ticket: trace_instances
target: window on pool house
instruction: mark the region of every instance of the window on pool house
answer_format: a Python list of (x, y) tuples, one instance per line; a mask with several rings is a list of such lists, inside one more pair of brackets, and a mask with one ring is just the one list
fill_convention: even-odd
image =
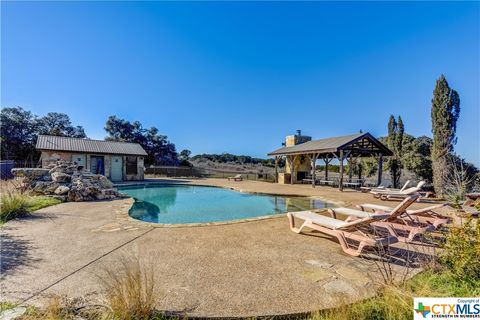
[(131, 156), (127, 156), (126, 159), (126, 174), (129, 175), (137, 174), (137, 157)]

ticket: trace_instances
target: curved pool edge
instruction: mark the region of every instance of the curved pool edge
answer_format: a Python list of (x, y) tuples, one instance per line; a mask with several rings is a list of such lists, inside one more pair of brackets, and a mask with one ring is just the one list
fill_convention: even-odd
[(126, 214), (129, 220), (137, 223), (141, 223), (143, 225), (147, 225), (156, 228), (180, 228), (199, 227), (216, 226), (237, 224), (244, 223), (273, 219), (280, 218), (286, 216), (286, 213), (250, 218), (240, 219), (234, 220), (213, 222), (197, 223), (172, 224), (167, 224), (151, 222), (147, 222), (137, 219), (133, 218), (129, 215), (127, 210)]
[[(148, 222), (133, 218), (128, 213), (130, 209), (133, 204), (134, 200), (133, 198), (129, 197), (130, 202), (129, 207), (122, 207), (119, 213), (121, 219), (127, 219), (128, 221), (143, 225), (144, 226), (150, 226), (154, 228), (178, 228), (201, 227), (229, 225), (230, 225), (268, 220), (282, 218), (286, 217), (286, 213), (274, 214), (261, 216), (257, 217), (224, 221), (197, 223), (171, 224), (167, 224), (151, 222)], [(317, 213), (318, 212), (322, 212), (328, 210), (328, 208), (318, 209)]]
[(273, 196), (296, 197), (300, 197), (313, 199), (322, 201), (331, 204), (335, 206), (347, 206), (348, 202), (340, 201), (333, 200), (325, 198), (321, 196), (316, 196), (302, 195), (287, 193), (278, 193), (249, 191), (244, 189), (230, 186), (213, 185), (207, 184), (194, 183), (187, 181), (183, 181), (167, 180), (169, 181), (155, 182), (151, 181), (147, 181), (144, 183), (134, 182), (136, 183), (114, 184), (114, 188), (125, 186), (142, 186), (147, 185), (176, 184), (193, 186), (208, 187), (219, 188), (236, 191), (238, 192), (251, 194)]
[[(143, 221), (139, 219), (133, 218), (129, 215), (129, 211), (135, 202), (134, 198), (129, 196), (129, 197), (125, 199), (131, 200), (127, 209), (124, 205), (119, 212), (121, 218), (133, 222), (138, 223), (144, 226), (150, 226), (156, 228), (175, 228), (196, 227), (219, 226), (261, 221), (264, 220), (274, 219), (286, 217), (286, 213), (274, 214), (248, 218), (223, 221), (196, 223), (168, 224)], [(203, 184), (182, 183), (176, 183), (179, 184), (194, 186), (213, 187), (221, 188), (238, 192), (245, 193), (263, 195), (283, 196), (290, 197), (300, 197), (318, 200), (337, 206), (342, 204), (343, 202), (334, 201), (315, 196), (307, 196), (283, 194), (259, 192), (252, 192), (236, 188), (224, 186), (214, 186)], [(116, 185), (115, 187), (120, 186), (137, 186), (163, 184), (158, 182), (149, 182), (145, 183), (140, 183)], [(321, 209), (317, 209), (317, 212), (323, 212), (328, 210), (326, 207)]]
[[(128, 212), (129, 212), (135, 201), (133, 197), (128, 197), (129, 202), (127, 206), (122, 206), (118, 213), (121, 219), (126, 219), (132, 222), (141, 224), (143, 226), (150, 226), (154, 228), (179, 228), (200, 227), (219, 226), (260, 221), (285, 217), (287, 213), (282, 213), (272, 214), (255, 217), (223, 221), (206, 222), (188, 223), (162, 223), (143, 221), (139, 219), (132, 218)], [(322, 199), (318, 197), (304, 196), (295, 195), (291, 197), (301, 197), (320, 200), (328, 203), (338, 205), (335, 202)], [(220, 188), (232, 190), (239, 192), (254, 194), (259, 194), (272, 195), (268, 193), (249, 192), (226, 187), (217, 187)], [(323, 212), (328, 210), (326, 207), (321, 209), (317, 209), (317, 212)], [(211, 187), (207, 185), (203, 185), (201, 186)], [(141, 185), (140, 183), (135, 185)], [(196, 183), (195, 186), (199, 186)], [(280, 196), (282, 195), (276, 194), (274, 194)]]

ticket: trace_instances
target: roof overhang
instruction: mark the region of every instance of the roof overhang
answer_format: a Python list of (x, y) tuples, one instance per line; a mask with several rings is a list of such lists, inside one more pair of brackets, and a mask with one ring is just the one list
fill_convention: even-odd
[(269, 153), (268, 156), (304, 155), (313, 154), (322, 155), (331, 154), (340, 155), (341, 151), (359, 157), (368, 157), (374, 155), (390, 156), (394, 153), (377, 139), (367, 132), (368, 133), (363, 133), (346, 136), (336, 137), (310, 141), (293, 146), (283, 147)]
[(75, 153), (101, 154), (141, 156), (147, 156), (146, 152), (140, 144), (136, 143), (99, 140), (65, 137), (61, 136), (39, 135), (36, 144), (36, 149), (43, 151), (59, 151)]

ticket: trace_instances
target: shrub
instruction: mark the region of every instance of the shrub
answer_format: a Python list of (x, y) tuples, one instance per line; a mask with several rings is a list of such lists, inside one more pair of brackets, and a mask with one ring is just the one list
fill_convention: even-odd
[(14, 191), (8, 191), (1, 194), (0, 209), (0, 221), (5, 222), (9, 220), (17, 217), (28, 212), (28, 208), (30, 203), (29, 201), (29, 197)]
[(15, 303), (9, 302), (0, 302), (0, 312), (3, 311), (15, 308), (17, 305)]
[(14, 219), (20, 216), (43, 208), (61, 203), (61, 201), (50, 197), (42, 196), (30, 196), (26, 194), (21, 193), (15, 190), (8, 190), (1, 194), (0, 207), (0, 222), (4, 223), (9, 220)]
[(157, 298), (154, 278), (153, 265), (146, 268), (144, 264), (137, 259), (120, 258), (120, 269), (114, 268), (109, 268), (105, 269), (105, 276), (100, 278), (106, 290), (106, 301), (111, 311), (112, 315), (115, 319), (130, 320), (144, 320), (149, 319), (154, 316), (155, 309), (154, 309)]
[(342, 304), (340, 307), (319, 312), (311, 316), (308, 320), (327, 320), (344, 319), (367, 320), (400, 319), (411, 319), (412, 313), (413, 298), (410, 292), (405, 291), (399, 287), (391, 285), (385, 287), (378, 296), (352, 304)]
[(475, 209), (478, 211), (480, 211), (480, 199), (477, 199), (474, 204)]
[(77, 311), (75, 307), (75, 301), (69, 300), (65, 297), (55, 295), (50, 297), (50, 299), (48, 303), (44, 309), (40, 309), (32, 306), (28, 307), (26, 313), (20, 317), (20, 320), (72, 320), (76, 319), (76, 315)]
[(445, 242), (438, 257), (440, 264), (426, 266), (426, 270), (403, 283), (394, 283), (385, 285), (378, 295), (370, 299), (351, 304), (337, 298), (340, 307), (318, 312), (307, 319), (312, 320), (354, 319), (358, 320), (377, 319), (412, 319), (413, 296), (434, 297), (465, 297), (478, 296), (480, 292), (480, 224), (470, 219), (461, 226), (452, 226), (445, 235)]
[(460, 226), (452, 226), (446, 236), (446, 241), (443, 247), (443, 250), (440, 255), (440, 263), (447, 268), (450, 273), (458, 280), (462, 281), (473, 282), (480, 281), (480, 224), (473, 221), (470, 217), (467, 222)]

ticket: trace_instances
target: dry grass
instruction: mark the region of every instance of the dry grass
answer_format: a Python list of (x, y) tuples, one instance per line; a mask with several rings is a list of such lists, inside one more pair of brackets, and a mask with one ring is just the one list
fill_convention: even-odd
[(387, 281), (376, 297), (352, 304), (338, 297), (337, 303), (340, 307), (316, 313), (311, 316), (308, 320), (323, 320), (346, 319), (361, 320), (400, 319), (411, 319), (413, 311), (413, 297), (471, 297), (480, 295), (480, 236), (480, 225), (469, 220), (460, 226), (452, 226), (446, 236), (445, 244), (441, 246), (442, 250), (438, 258), (427, 262), (424, 267), (426, 271), (419, 274), (410, 279), (400, 283), (391, 281)]
[(60, 200), (45, 196), (36, 196), (29, 190), (22, 188), (21, 180), (0, 180), (0, 186), (1, 190), (0, 199), (0, 224), (4, 223), (7, 221), (23, 215), (43, 208), (61, 203)]
[(28, 196), (15, 191), (8, 190), (3, 193), (3, 189), (0, 199), (0, 221), (3, 222), (13, 219), (28, 212), (28, 208), (30, 204), (30, 200)]
[(37, 320), (41, 319), (48, 320), (71, 320), (75, 319), (76, 313), (75, 304), (73, 301), (69, 301), (67, 298), (58, 296), (52, 296), (50, 300), (45, 309), (41, 310), (33, 307), (29, 307), (26, 313), (18, 320)]
[(31, 196), (15, 191), (8, 191), (1, 194), (0, 199), (0, 223), (4, 223), (10, 220), (40, 209), (43, 208), (61, 203), (60, 200), (45, 196)]
[(106, 303), (111, 311), (111, 315), (116, 319), (127, 320), (144, 320), (152, 318), (155, 313), (155, 304), (158, 299), (158, 295), (154, 275), (153, 264), (146, 264), (139, 259), (122, 257), (120, 260), (120, 268), (105, 268), (105, 275), (100, 279), (104, 286), (106, 293)]
[(0, 189), (2, 194), (5, 192), (12, 192), (14, 191), (19, 192), (23, 194), (30, 194), (31, 196), (31, 188), (26, 188), (23, 183), (23, 178), (14, 178), (16, 179), (4, 180), (0, 180)]
[(312, 315), (308, 320), (330, 320), (339, 319), (362, 320), (399, 319), (411, 319), (413, 310), (413, 297), (402, 289), (392, 285), (390, 286), (386, 286), (378, 296), (358, 303), (350, 304), (342, 298), (338, 298), (338, 303), (341, 307), (318, 312)]

